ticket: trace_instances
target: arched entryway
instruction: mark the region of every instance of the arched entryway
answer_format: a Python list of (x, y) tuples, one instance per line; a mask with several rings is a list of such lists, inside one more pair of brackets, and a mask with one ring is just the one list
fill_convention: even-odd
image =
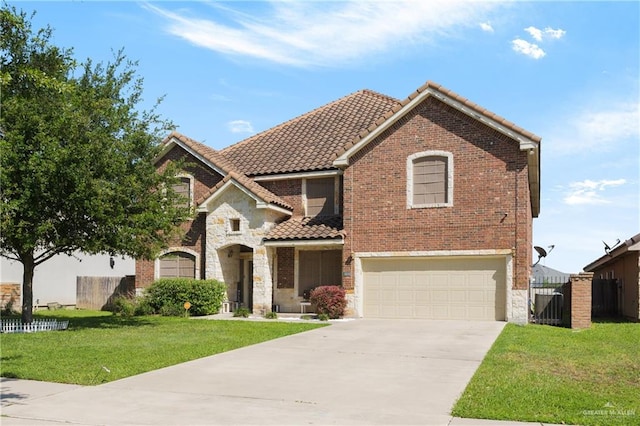
[(234, 302), (234, 306), (244, 307), (253, 311), (254, 273), (253, 248), (240, 244), (235, 244), (219, 250), (219, 254), (225, 282), (228, 289), (228, 297), (230, 302)]

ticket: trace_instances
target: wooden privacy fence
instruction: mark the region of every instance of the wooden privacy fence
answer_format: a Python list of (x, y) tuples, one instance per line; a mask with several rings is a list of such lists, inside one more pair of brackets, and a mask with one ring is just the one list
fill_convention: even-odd
[(82, 309), (103, 310), (111, 307), (116, 296), (127, 296), (135, 293), (135, 276), (115, 277), (100, 277), (78, 276), (77, 279), (76, 304), (77, 308)]

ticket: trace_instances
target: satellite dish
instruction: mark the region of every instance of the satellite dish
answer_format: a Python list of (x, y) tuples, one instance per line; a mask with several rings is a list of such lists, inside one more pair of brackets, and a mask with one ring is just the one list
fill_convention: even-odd
[(538, 254), (538, 259), (532, 266), (532, 267), (537, 265), (540, 261), (543, 258), (547, 256), (547, 251), (543, 248), (538, 246), (534, 246), (534, 248)]
[(539, 258), (542, 258), (547, 256), (547, 253), (545, 249), (541, 247), (537, 246), (534, 246), (534, 248), (537, 252), (539, 256)]

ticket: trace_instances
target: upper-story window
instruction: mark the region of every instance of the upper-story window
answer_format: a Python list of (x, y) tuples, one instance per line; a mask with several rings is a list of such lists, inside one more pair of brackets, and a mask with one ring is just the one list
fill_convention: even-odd
[(176, 204), (180, 207), (191, 207), (193, 200), (193, 178), (188, 175), (178, 175), (179, 182), (175, 183), (172, 188), (176, 193), (181, 200)]
[(428, 151), (410, 155), (407, 160), (407, 208), (440, 207), (453, 206), (453, 157), (451, 153), (442, 151)]
[(336, 202), (336, 177), (329, 177), (327, 178), (310, 178), (304, 180), (304, 188), (306, 204), (306, 217), (327, 216), (338, 214)]

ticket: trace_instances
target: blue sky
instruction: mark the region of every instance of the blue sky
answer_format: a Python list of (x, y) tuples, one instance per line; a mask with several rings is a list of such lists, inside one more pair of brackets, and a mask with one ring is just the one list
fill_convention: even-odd
[(179, 132), (219, 149), (353, 92), (365, 88), (402, 99), (430, 79), (542, 137), (542, 201), (540, 217), (534, 220), (534, 245), (553, 249), (541, 263), (564, 272), (577, 272), (604, 253), (603, 240), (612, 245), (640, 232), (640, 135), (639, 2), (521, 2), (417, 1), (401, 2), (382, 1), (182, 2), (9, 2), (28, 12), (35, 11), (34, 29), (49, 25), (54, 29), (53, 43), (61, 47), (72, 47), (77, 60), (109, 61), (113, 51), (123, 48), (127, 58), (139, 61), (138, 75), (144, 78), (146, 109), (159, 97), (165, 96), (159, 112), (178, 126)]

